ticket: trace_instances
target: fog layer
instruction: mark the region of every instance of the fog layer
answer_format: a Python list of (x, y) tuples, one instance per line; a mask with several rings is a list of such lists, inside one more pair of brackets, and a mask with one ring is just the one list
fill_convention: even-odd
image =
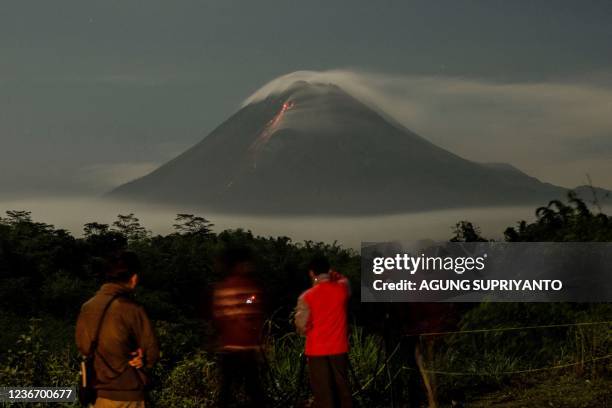
[(57, 227), (66, 229), (78, 236), (82, 235), (83, 224), (93, 221), (112, 224), (118, 214), (134, 213), (140, 220), (142, 225), (156, 234), (165, 234), (173, 231), (174, 219), (177, 213), (188, 213), (203, 216), (213, 222), (215, 231), (240, 228), (252, 231), (255, 235), (268, 236), (287, 236), (298, 242), (305, 240), (322, 241), (330, 244), (336, 241), (346, 247), (359, 248), (361, 241), (377, 241), (431, 239), (450, 239), (453, 227), (459, 220), (468, 220), (479, 226), (486, 237), (494, 239), (501, 238), (506, 227), (515, 225), (518, 220), (533, 220), (535, 207), (523, 207), (469, 208), (393, 215), (353, 217), (324, 217), (302, 216), (297, 217), (232, 215), (211, 212), (196, 208), (151, 206), (83, 197), (44, 198), (43, 199), (0, 201), (0, 217), (8, 210), (24, 210), (31, 211), (34, 220), (51, 224)]

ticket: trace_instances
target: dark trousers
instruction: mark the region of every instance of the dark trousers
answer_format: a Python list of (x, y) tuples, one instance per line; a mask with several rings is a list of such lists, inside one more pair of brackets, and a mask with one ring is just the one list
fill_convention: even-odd
[(314, 408), (336, 408), (334, 407), (348, 408), (352, 408), (352, 395), (348, 377), (349, 367), (348, 354), (337, 354), (339, 355), (318, 356), (308, 357), (309, 376), (314, 397)]
[(220, 360), (222, 375), (222, 380), (219, 401), (219, 407), (228, 407), (235, 398), (231, 398), (235, 395), (234, 387), (244, 386), (249, 402), (246, 406), (261, 407), (266, 407), (265, 397), (259, 375), (259, 359), (256, 351), (237, 351), (233, 352), (221, 353)]

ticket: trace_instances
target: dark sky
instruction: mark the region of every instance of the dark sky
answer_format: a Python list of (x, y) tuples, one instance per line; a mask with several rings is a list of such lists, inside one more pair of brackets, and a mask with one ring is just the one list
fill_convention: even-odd
[[(612, 63), (612, 2), (606, 1), (370, 1), (166, 1), (4, 0), (0, 5), (0, 198), (31, 193), (100, 192), (121, 180), (139, 175), (194, 144), (237, 109), (243, 99), (273, 78), (298, 70), (348, 69), (400, 76), (433, 76), (507, 84), (581, 83), (592, 90), (609, 89)], [(597, 154), (597, 164), (592, 164), (593, 153), (579, 141), (571, 140), (575, 163), (585, 163), (584, 172), (605, 173), (605, 155)], [(517, 162), (542, 178), (559, 182), (553, 162), (539, 167), (517, 157)], [(597, 150), (612, 153), (612, 143), (600, 131), (584, 137), (586, 145), (598, 141)], [(461, 145), (461, 141), (448, 142), (450, 136), (422, 134), (449, 147)], [(606, 93), (597, 100), (607, 104), (610, 93)], [(510, 159), (492, 151), (492, 159)], [(600, 183), (612, 189), (612, 179)], [(434, 126), (424, 130), (444, 132)]]

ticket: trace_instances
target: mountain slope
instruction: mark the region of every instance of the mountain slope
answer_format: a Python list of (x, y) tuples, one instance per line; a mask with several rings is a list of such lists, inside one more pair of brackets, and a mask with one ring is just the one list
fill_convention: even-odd
[(252, 213), (328, 213), (333, 214), (382, 213), (456, 207), (541, 203), (564, 194), (565, 189), (541, 182), (508, 165), (474, 163), (436, 146), (407, 129), (383, 116), (334, 85), (297, 82), (283, 92), (245, 106), (192, 148), (146, 176), (121, 186), (110, 193), (112, 197), (203, 206), (220, 211)]

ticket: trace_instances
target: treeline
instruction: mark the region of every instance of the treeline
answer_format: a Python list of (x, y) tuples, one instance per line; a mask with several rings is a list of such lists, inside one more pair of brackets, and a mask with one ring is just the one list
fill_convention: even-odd
[(310, 242), (295, 243), (288, 237), (256, 237), (251, 232), (238, 229), (212, 233), (212, 223), (201, 217), (179, 213), (174, 226), (176, 232), (166, 235), (152, 235), (133, 214), (122, 215), (111, 225), (92, 222), (85, 225), (82, 238), (76, 238), (66, 231), (32, 220), (30, 212), (8, 210), (5, 217), (0, 218), (0, 300), (2, 309), (26, 316), (52, 315), (59, 318), (75, 318), (81, 303), (89, 297), (101, 282), (100, 274), (105, 257), (120, 249), (129, 248), (138, 254), (144, 266), (138, 298), (149, 310), (154, 319), (171, 320), (206, 317), (206, 296), (211, 284), (221, 279), (213, 265), (214, 255), (227, 245), (244, 245), (251, 248), (256, 256), (257, 275), (268, 293), (266, 304), (270, 311), (295, 303), (296, 296), (308, 285), (306, 263), (315, 252), (322, 251), (329, 255), (337, 267), (356, 280), (359, 275), (359, 257), (355, 252), (336, 245)]

